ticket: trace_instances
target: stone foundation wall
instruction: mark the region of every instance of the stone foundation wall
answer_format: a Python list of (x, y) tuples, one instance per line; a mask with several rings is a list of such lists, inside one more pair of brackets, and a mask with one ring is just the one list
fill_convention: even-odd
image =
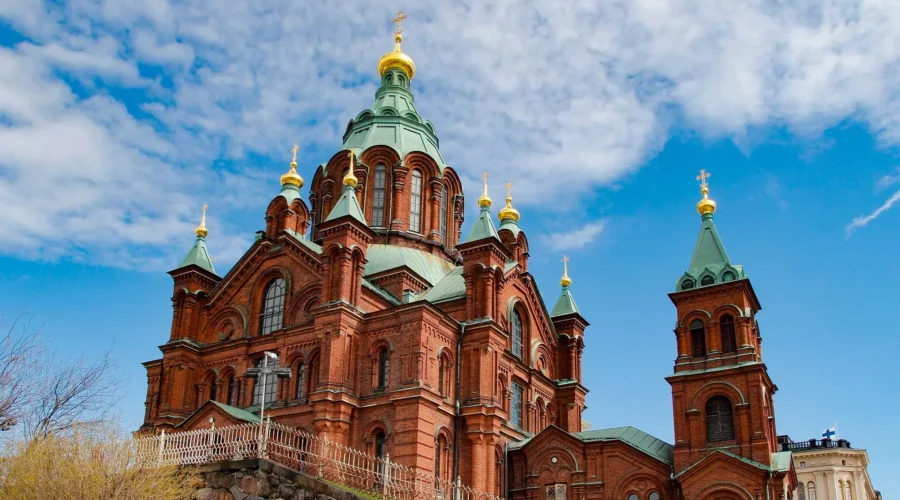
[(195, 500), (367, 500), (366, 498), (264, 459), (250, 459), (225, 462), (200, 466), (196, 471), (199, 479), (197, 487), (190, 498)]

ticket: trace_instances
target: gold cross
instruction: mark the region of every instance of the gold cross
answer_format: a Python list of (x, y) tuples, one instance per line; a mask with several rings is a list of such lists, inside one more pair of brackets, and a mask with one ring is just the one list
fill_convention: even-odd
[(564, 272), (567, 272), (567, 263), (569, 260), (569, 259), (565, 254), (561, 260), (563, 262), (564, 266)]
[(354, 155), (353, 151), (348, 151), (348, 156), (350, 160), (350, 171), (352, 174), (352, 171), (355, 167)]
[(487, 195), (488, 189), (488, 178), (489, 174), (485, 171), (483, 174), (483, 180), (484, 194)]
[(506, 184), (507, 190), (507, 197), (511, 197), (511, 190), (512, 184), (513, 183), (509, 182)]
[(203, 226), (205, 225), (206, 214), (208, 206), (205, 202), (202, 208), (202, 216), (200, 225)]
[(701, 188), (704, 189), (708, 189), (708, 185), (707, 180), (711, 175), (704, 169), (701, 169), (700, 174), (695, 179), (701, 182)]
[(396, 31), (398, 34), (403, 32), (402, 31), (401, 24), (403, 20), (405, 20), (408, 16), (404, 14), (403, 14), (402, 10), (397, 12), (398, 13), (397, 17), (392, 20), (392, 24), (393, 23), (397, 25), (397, 29)]
[(292, 154), (293, 154), (292, 161), (294, 163), (296, 163), (297, 152), (299, 151), (299, 146), (295, 144), (291, 150)]

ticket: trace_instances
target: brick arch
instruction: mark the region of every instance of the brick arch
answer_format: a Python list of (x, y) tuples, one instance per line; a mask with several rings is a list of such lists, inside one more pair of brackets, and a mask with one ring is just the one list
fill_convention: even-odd
[(531, 333), (536, 329), (533, 325), (533, 315), (529, 309), (526, 300), (514, 294), (507, 302), (507, 308), (505, 325), (507, 330), (510, 334), (508, 340), (508, 350), (512, 353), (512, 317), (514, 312), (518, 312), (521, 320), (522, 332), (522, 360), (526, 365), (531, 366), (532, 355), (536, 347), (532, 347), (534, 337)]
[(626, 500), (630, 494), (636, 494), (640, 500), (647, 500), (651, 492), (657, 492), (662, 500), (666, 498), (665, 478), (661, 478), (658, 474), (654, 474), (641, 469), (629, 473), (620, 478), (613, 490), (613, 494), (611, 498), (618, 500)]
[(701, 319), (706, 326), (712, 318), (712, 314), (705, 310), (699, 309), (695, 309), (688, 312), (682, 316), (681, 320), (678, 325), (680, 327), (685, 327), (689, 325), (694, 319)]
[(321, 302), (322, 287), (320, 283), (312, 283), (305, 286), (294, 294), (293, 298), (286, 307), (286, 315), (289, 320), (289, 325), (294, 325), (308, 321), (307, 313), (310, 308), (313, 307), (315, 302)]
[(754, 500), (754, 496), (743, 487), (735, 483), (721, 481), (710, 484), (703, 488), (697, 496), (697, 500)]
[(207, 344), (239, 338), (247, 336), (249, 325), (249, 320), (245, 311), (240, 307), (233, 305), (229, 305), (222, 308), (213, 315), (206, 323), (197, 340)]
[[(250, 318), (248, 331), (250, 336), (257, 336), (259, 331), (259, 315), (261, 311), (263, 295), (268, 284), (274, 279), (281, 278), (285, 280), (285, 299), (284, 308), (281, 314), (286, 315), (289, 302), (291, 300), (293, 283), (291, 271), (283, 266), (271, 266), (262, 271), (254, 278), (250, 284)], [(282, 317), (282, 326), (287, 325)]]
[(744, 317), (743, 311), (736, 305), (732, 304), (725, 304), (718, 307), (712, 312), (711, 317), (717, 320), (724, 314), (732, 314), (736, 318), (740, 317)]
[(364, 438), (367, 440), (374, 439), (374, 437), (379, 431), (384, 433), (387, 441), (392, 438), (393, 433), (389, 424), (385, 420), (380, 419), (372, 421), (368, 424), (363, 433)]
[(422, 152), (414, 151), (407, 153), (403, 160), (403, 164), (411, 170), (407, 175), (407, 177), (412, 174), (412, 170), (417, 169), (422, 170), (424, 175), (424, 180), (427, 181), (433, 177), (442, 177), (442, 173), (436, 162), (427, 154)]
[[(577, 458), (571, 450), (557, 446), (553, 446), (545, 449), (536, 454), (534, 460), (529, 460), (533, 465), (530, 472), (532, 474), (538, 474), (549, 465), (556, 467), (568, 466), (569, 470), (572, 472), (580, 471), (578, 464)], [(552, 464), (551, 460), (553, 456), (557, 456), (558, 460), (558, 464)]]
[(706, 401), (715, 396), (724, 396), (731, 402), (733, 407), (746, 403), (746, 399), (742, 392), (737, 387), (730, 383), (725, 381), (711, 381), (700, 387), (694, 394), (691, 400), (690, 409), (699, 409), (696, 403), (701, 402), (705, 408)]
[(531, 367), (539, 371), (539, 361), (542, 357), (546, 364), (546, 376), (552, 379), (555, 379), (555, 366), (553, 360), (554, 358), (551, 350), (544, 342), (537, 341), (534, 345), (531, 351)]

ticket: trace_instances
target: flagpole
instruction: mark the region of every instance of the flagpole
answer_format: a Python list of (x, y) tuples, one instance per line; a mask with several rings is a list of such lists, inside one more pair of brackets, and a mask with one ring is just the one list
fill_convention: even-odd
[(835, 435), (835, 440), (838, 440), (839, 438), (838, 428), (835, 419), (834, 423)]

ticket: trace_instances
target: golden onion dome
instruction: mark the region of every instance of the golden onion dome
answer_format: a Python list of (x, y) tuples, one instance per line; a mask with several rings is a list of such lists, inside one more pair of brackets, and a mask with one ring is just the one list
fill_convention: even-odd
[(564, 256), (562, 260), (564, 267), (564, 273), (561, 279), (560, 278), (560, 283), (562, 287), (568, 287), (571, 285), (572, 281), (568, 275), (567, 271), (567, 267), (568, 257)]
[(296, 144), (292, 149), (293, 157), (291, 162), (289, 171), (281, 176), (280, 181), (282, 186), (289, 185), (295, 185), (298, 189), (303, 187), (304, 180), (297, 172), (296, 152), (300, 149)]
[(512, 183), (507, 183), (507, 187), (508, 191), (506, 199), (506, 203), (505, 207), (501, 209), (498, 216), (501, 222), (508, 219), (518, 222), (520, 215), (519, 211), (512, 207), (511, 189)]
[(350, 161), (350, 163), (347, 174), (343, 177), (343, 185), (355, 188), (358, 184), (358, 178), (354, 175), (355, 165), (355, 156), (353, 151), (349, 151), (348, 154)]
[(483, 192), (478, 199), (478, 204), (482, 209), (486, 209), (490, 208), (492, 204), (492, 200), (488, 194), (488, 184), (487, 186), (488, 173), (484, 171), (483, 176)]
[(707, 180), (711, 175), (705, 169), (701, 169), (700, 173), (696, 178), (701, 184), (701, 191), (703, 198), (698, 202), (697, 207), (698, 212), (702, 215), (715, 213), (716, 208), (716, 204), (714, 200), (709, 199), (708, 194), (709, 190)]
[(414, 77), (416, 68), (413, 59), (401, 50), (402, 33), (399, 29), (395, 34), (395, 46), (394, 50), (383, 55), (379, 61), (378, 66), (379, 75), (383, 77), (389, 70), (401, 70), (411, 81)]
[(206, 225), (206, 213), (208, 206), (207, 204), (204, 204), (202, 210), (202, 215), (200, 223), (195, 229), (195, 233), (198, 238), (204, 238), (208, 235), (208, 231)]

